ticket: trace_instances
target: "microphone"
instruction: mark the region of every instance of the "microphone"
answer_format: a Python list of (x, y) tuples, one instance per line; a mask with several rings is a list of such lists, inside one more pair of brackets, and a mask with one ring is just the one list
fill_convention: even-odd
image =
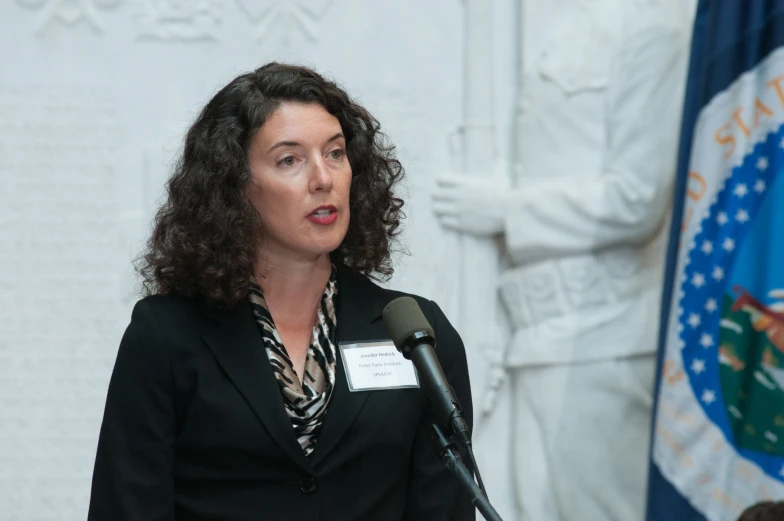
[(383, 321), (396, 347), (406, 359), (411, 360), (417, 371), (422, 385), (432, 402), (439, 422), (447, 431), (447, 435), (455, 435), (467, 447), (472, 446), (468, 426), (463, 417), (459, 404), (445, 376), (434, 351), (436, 341), (433, 330), (416, 301), (412, 297), (404, 296), (391, 301), (383, 310)]
[(434, 407), (438, 422), (446, 429), (447, 436), (454, 436), (469, 454), (478, 483), (474, 482), (470, 471), (464, 464), (454, 444), (442, 433), (437, 424), (431, 426), (430, 435), (437, 453), (445, 462), (448, 469), (455, 474), (460, 484), (470, 495), (472, 503), (488, 521), (503, 521), (488, 500), (474, 456), (468, 426), (463, 417), (459, 404), (445, 376), (434, 351), (436, 341), (433, 329), (413, 297), (404, 296), (391, 301), (383, 310), (383, 321), (396, 347), (406, 359), (411, 360), (416, 369), (420, 380)]

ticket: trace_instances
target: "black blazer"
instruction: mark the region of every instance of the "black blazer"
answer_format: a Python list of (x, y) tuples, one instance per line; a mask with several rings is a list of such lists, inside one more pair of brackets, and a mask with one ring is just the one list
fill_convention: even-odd
[[(426, 430), (436, 419), (423, 389), (405, 389), (349, 392), (341, 356), (337, 356), (336, 384), (317, 445), (310, 458), (306, 458), (295, 437), (249, 304), (242, 303), (229, 311), (210, 308), (202, 300), (168, 296), (152, 296), (137, 303), (119, 349), (109, 387), (97, 451), (88, 521), (404, 521), (475, 520), (474, 507), (433, 449)], [(338, 267), (337, 335), (339, 342), (389, 339), (380, 315), (385, 305), (402, 293), (382, 289), (365, 278)], [(436, 332), (438, 357), (471, 425), (472, 407), (466, 357), (460, 337), (434, 302), (415, 296)]]

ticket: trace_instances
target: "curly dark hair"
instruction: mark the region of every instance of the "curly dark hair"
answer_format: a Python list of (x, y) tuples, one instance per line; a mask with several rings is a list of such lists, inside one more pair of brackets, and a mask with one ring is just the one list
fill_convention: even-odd
[(254, 266), (262, 244), (263, 232), (260, 216), (246, 194), (250, 179), (248, 151), (252, 137), (283, 102), (318, 103), (339, 120), (346, 140), (346, 153), (353, 172), (349, 204), (351, 217), (346, 236), (337, 250), (331, 253), (331, 258), (359, 274), (378, 279), (388, 278), (393, 272), (391, 260), (392, 247), (402, 218), (403, 200), (394, 196), (393, 187), (402, 179), (404, 172), (376, 119), (337, 85), (307, 67), (270, 62), (252, 72), (236, 77), (209, 101), (187, 133), (182, 154), (167, 185), (167, 200), (157, 212), (152, 233), (136, 268), (142, 277), (144, 294), (169, 294), (203, 297), (213, 305), (229, 306), (247, 297)]
[(775, 502), (769, 501), (765, 501), (752, 506), (746, 509), (739, 518), (738, 521), (779, 521), (784, 520), (784, 501), (779, 501)]

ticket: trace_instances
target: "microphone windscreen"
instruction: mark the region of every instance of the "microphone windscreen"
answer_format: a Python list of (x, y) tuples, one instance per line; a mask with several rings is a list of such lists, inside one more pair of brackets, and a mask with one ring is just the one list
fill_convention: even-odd
[(404, 343), (413, 333), (420, 332), (425, 332), (431, 336), (435, 336), (432, 327), (424, 315), (415, 299), (411, 297), (403, 296), (392, 301), (383, 309), (383, 320), (390, 336), (396, 347), (400, 350)]

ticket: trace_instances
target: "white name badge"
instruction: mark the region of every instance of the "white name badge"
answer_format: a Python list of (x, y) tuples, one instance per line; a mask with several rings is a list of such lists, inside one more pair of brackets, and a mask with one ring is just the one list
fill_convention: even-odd
[(396, 348), (391, 340), (348, 343), (341, 343), (339, 346), (350, 391), (362, 391), (404, 388), (419, 388), (418, 377), (412, 362), (406, 359)]

